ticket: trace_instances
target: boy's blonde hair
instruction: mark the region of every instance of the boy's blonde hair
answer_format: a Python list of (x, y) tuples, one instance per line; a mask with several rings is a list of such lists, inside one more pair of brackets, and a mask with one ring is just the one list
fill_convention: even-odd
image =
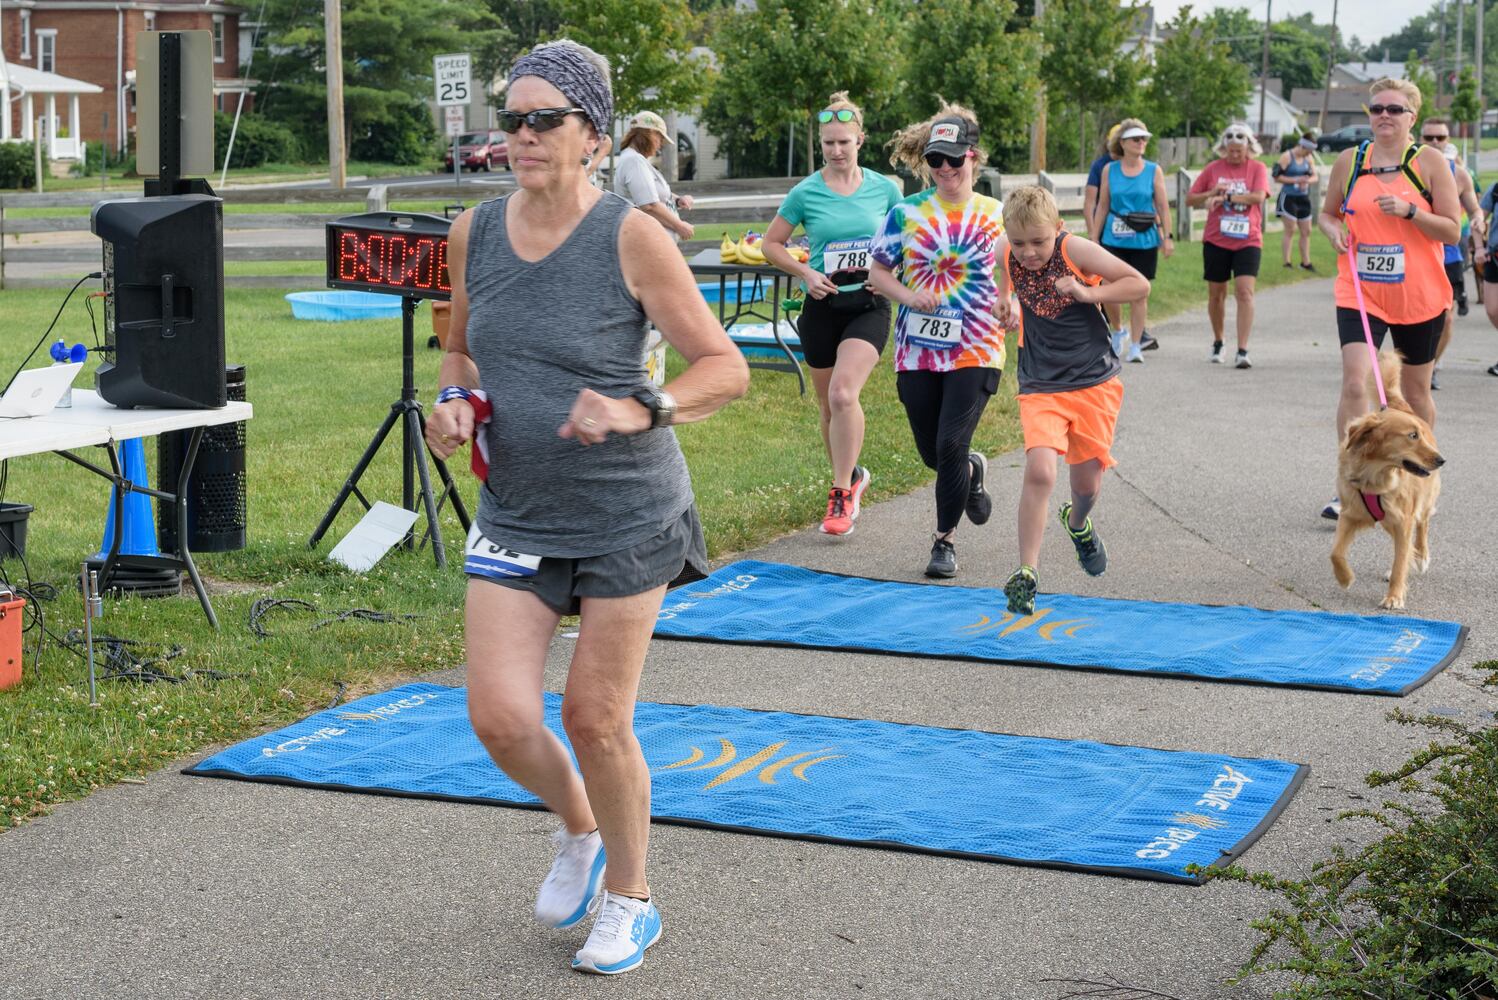
[(1062, 222), (1058, 206), (1051, 192), (1036, 185), (1026, 185), (1006, 193), (1002, 210), (1004, 226), (1006, 231), (1019, 227), (1044, 227), (1059, 228)]
[[(926, 183), (931, 183), (933, 174), (924, 159), (924, 153), (933, 125), (941, 119), (954, 116), (961, 117), (977, 125), (978, 119), (974, 112), (960, 105), (938, 98), (940, 106), (937, 112), (924, 121), (912, 124), (898, 131), (886, 145), (890, 150), (890, 162), (893, 167), (903, 165)], [(987, 164), (987, 152), (976, 145), (973, 149), (975, 170)]]
[(1368, 89), (1370, 99), (1382, 91), (1391, 90), (1398, 91), (1405, 99), (1417, 118), (1423, 102), (1423, 96), (1419, 87), (1408, 80), (1397, 78), (1383, 78), (1373, 82)]

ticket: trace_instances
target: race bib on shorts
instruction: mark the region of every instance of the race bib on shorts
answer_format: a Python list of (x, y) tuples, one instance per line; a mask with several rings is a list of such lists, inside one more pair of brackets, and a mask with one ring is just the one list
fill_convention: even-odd
[(1219, 221), (1219, 231), (1224, 236), (1236, 239), (1247, 239), (1250, 234), (1250, 218), (1245, 215), (1225, 215)]
[(1120, 217), (1115, 215), (1110, 217), (1110, 231), (1113, 236), (1119, 238), (1128, 238), (1135, 235), (1135, 231)]
[(465, 549), (464, 570), (466, 574), (498, 579), (512, 579), (534, 576), (539, 568), (541, 557), (519, 553), (493, 543), (483, 536), (476, 521), (469, 532)]
[(1405, 276), (1405, 248), (1399, 244), (1378, 245), (1366, 244), (1358, 244), (1355, 264), (1359, 279), (1365, 282), (1386, 283), (1403, 283)]
[(867, 271), (870, 265), (871, 238), (831, 241), (823, 247), (824, 273), (830, 275), (843, 271)]
[(911, 311), (906, 318), (905, 339), (910, 344), (930, 349), (947, 350), (960, 346), (963, 326), (961, 309), (943, 305), (932, 312), (922, 313)]

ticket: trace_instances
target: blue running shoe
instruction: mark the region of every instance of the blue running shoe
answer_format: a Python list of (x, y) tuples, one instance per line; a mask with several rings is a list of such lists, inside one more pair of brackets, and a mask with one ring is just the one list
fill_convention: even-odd
[(642, 965), (646, 950), (660, 939), (662, 928), (660, 915), (653, 902), (605, 892), (602, 907), (592, 930), (583, 948), (576, 953), (571, 964), (575, 970), (610, 976), (629, 971)]
[(600, 835), (596, 830), (586, 835), (574, 836), (561, 829), (551, 837), (557, 846), (557, 853), (552, 866), (538, 893), (535, 906), (535, 917), (541, 924), (558, 929), (573, 926), (593, 909), (601, 891), (606, 862), (605, 853)]

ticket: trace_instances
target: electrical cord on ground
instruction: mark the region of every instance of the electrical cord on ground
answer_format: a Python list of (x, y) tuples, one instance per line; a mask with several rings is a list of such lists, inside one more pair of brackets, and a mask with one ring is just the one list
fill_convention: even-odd
[[(244, 673), (188, 669), (173, 674), (164, 665), (184, 655), (187, 650), (179, 644), (165, 645), (96, 633), (91, 637), (95, 649), (97, 678), (104, 681), (112, 680), (178, 684), (194, 680), (221, 680), (245, 677)], [(59, 644), (86, 660), (87, 650), (83, 629), (71, 629), (59, 640)]]
[(96, 271), (85, 275), (78, 280), (67, 293), (48, 327), (36, 344), (6, 382), (5, 388), (0, 393), (8, 390), (15, 377), (23, 370), (43, 344), (47, 343), (56, 324), (72, 295), (84, 282), (93, 278), (103, 278), (103, 271)]
[[(268, 638), (276, 635), (264, 627), (263, 620), (269, 613), (278, 609), (301, 611), (313, 614), (325, 614), (321, 608), (305, 600), (285, 598), (261, 598), (253, 604), (249, 614), (248, 627), (259, 638)], [(421, 615), (378, 611), (362, 608), (355, 608), (331, 614), (314, 623), (309, 630), (316, 630), (332, 624), (353, 619), (381, 623), (412, 621), (420, 619)]]

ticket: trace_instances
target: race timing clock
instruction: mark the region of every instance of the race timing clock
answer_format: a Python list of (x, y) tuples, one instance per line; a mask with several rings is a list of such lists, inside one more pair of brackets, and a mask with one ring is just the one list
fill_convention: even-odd
[(447, 300), (452, 297), (447, 254), (450, 221), (434, 215), (387, 212), (374, 212), (343, 217), (326, 224), (326, 269), (328, 286), (410, 297)]

